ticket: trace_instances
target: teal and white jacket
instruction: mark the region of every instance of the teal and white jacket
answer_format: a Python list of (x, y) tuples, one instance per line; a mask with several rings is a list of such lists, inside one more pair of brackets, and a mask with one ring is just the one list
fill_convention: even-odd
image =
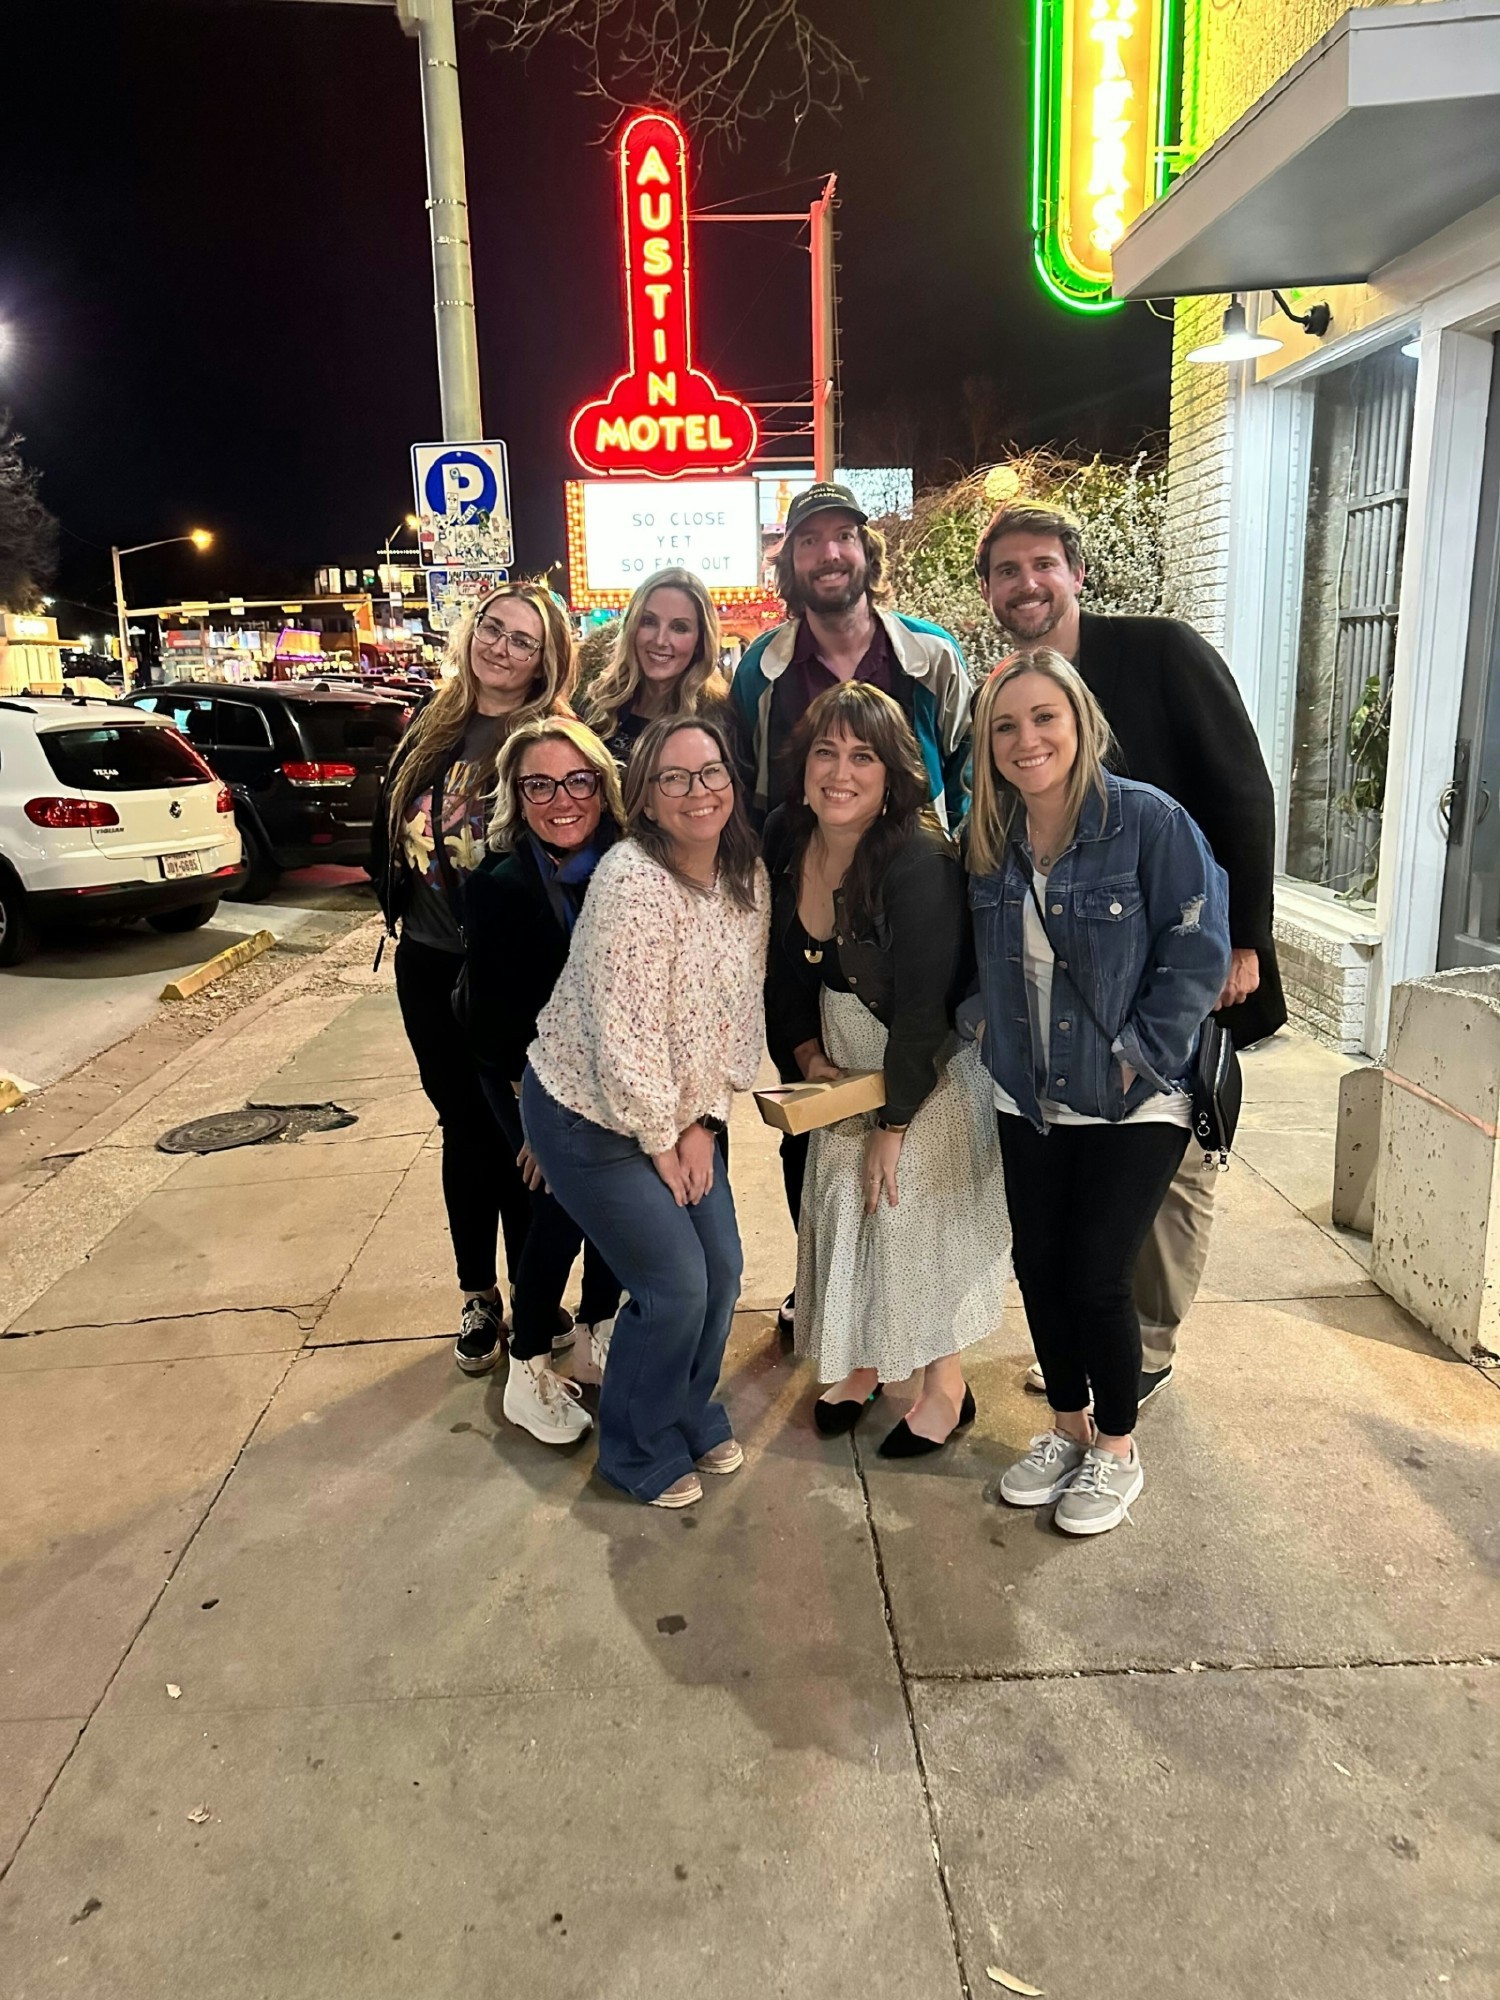
[[(967, 811), (973, 692), (969, 672), (957, 639), (940, 625), (877, 609), (902, 673), (897, 695), (913, 729), (925, 765), (936, 810), (950, 831), (956, 830)], [(758, 820), (781, 800), (772, 790), (781, 754), (798, 717), (785, 718), (777, 713), (776, 688), (794, 652), (798, 620), (788, 620), (755, 640), (743, 655), (732, 684), (732, 699), (753, 752), (755, 779), (753, 806)]]

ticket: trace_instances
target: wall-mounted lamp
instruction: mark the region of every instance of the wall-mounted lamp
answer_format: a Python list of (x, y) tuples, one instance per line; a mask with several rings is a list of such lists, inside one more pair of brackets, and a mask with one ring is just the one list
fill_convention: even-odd
[[(1279, 350), (1283, 344), (1279, 339), (1261, 332), (1252, 332), (1248, 326), (1245, 306), (1240, 295), (1235, 295), (1225, 313), (1220, 339), (1189, 351), (1187, 360), (1200, 363), (1225, 363), (1247, 360)], [(1304, 314), (1295, 313), (1279, 292), (1273, 290), (1272, 297), (1279, 311), (1315, 338), (1325, 337), (1331, 325), (1331, 310), (1325, 302), (1314, 305)]]
[(1421, 345), (1420, 334), (1415, 334), (1402, 344), (1401, 351), (1402, 356), (1412, 359), (1420, 358)]
[(1279, 350), (1283, 343), (1275, 338), (1249, 331), (1245, 307), (1241, 298), (1236, 294), (1224, 315), (1221, 335), (1218, 340), (1189, 351), (1187, 360), (1197, 363), (1227, 363), (1247, 360)]

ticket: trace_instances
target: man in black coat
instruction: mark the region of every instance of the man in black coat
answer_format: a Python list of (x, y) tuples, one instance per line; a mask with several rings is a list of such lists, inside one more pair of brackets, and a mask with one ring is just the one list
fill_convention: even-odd
[[(1241, 1048), (1274, 1033), (1287, 1020), (1272, 933), (1276, 826), (1275, 796), (1254, 729), (1226, 662), (1190, 625), (1172, 618), (1094, 615), (1078, 603), (1085, 572), (1080, 523), (1064, 510), (1019, 502), (1002, 506), (988, 523), (975, 555), (984, 598), (1016, 653), (1051, 648), (1071, 661), (1099, 701), (1117, 742), (1112, 769), (1175, 797), (1201, 827), (1228, 877), (1232, 965), (1219, 1005), (1226, 1028)], [(1171, 1377), (1178, 1326), (1196, 1294), (1207, 1255), (1216, 1172), (1191, 1145), (1136, 1267), (1135, 1300), (1143, 1327), (1142, 1403)]]

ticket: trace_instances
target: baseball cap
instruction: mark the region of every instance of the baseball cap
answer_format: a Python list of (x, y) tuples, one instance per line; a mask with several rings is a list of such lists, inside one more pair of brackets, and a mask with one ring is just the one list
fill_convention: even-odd
[(803, 522), (816, 512), (835, 509), (849, 512), (860, 525), (867, 524), (869, 517), (849, 488), (833, 482), (817, 482), (796, 495), (787, 511), (786, 534), (793, 535)]

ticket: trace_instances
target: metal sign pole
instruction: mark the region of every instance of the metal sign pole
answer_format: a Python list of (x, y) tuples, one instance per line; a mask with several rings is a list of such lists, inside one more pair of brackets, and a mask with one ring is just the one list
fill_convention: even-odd
[(456, 41), (452, 0), (396, 0), (402, 28), (418, 36), (421, 70), (442, 427), (445, 440), (477, 439), (483, 436)]

